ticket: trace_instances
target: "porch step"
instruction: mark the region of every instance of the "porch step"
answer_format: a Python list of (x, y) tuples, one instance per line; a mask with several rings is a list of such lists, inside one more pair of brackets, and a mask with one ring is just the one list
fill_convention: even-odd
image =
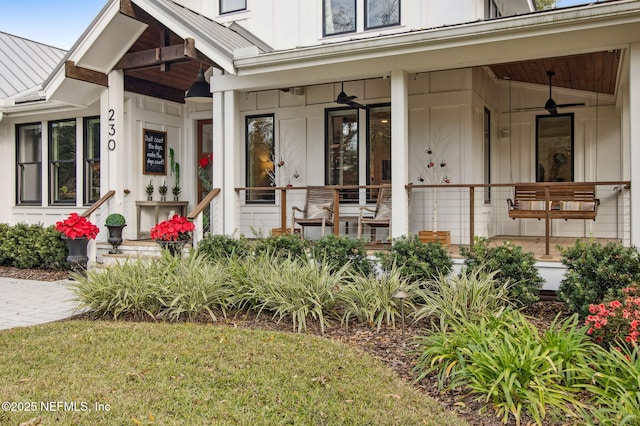
[[(109, 251), (112, 250), (112, 246), (105, 242), (101, 242), (97, 243), (97, 263), (104, 266), (116, 264), (121, 264), (130, 259), (144, 260), (160, 256), (161, 252), (160, 246), (156, 242), (149, 240), (125, 240), (118, 248), (123, 252), (120, 254), (110, 254)], [(190, 245), (186, 245), (184, 250), (184, 254), (188, 252)]]

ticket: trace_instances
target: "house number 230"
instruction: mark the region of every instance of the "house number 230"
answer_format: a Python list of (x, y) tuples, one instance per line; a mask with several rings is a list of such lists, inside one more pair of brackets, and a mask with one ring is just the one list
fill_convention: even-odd
[(109, 109), (108, 114), (108, 133), (109, 137), (108, 144), (108, 149), (111, 151), (115, 150), (116, 146), (115, 136), (116, 134), (115, 119), (114, 117), (115, 113), (114, 109)]

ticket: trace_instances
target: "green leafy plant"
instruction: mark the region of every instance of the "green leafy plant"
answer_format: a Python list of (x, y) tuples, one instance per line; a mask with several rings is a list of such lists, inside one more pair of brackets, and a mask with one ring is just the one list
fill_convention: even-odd
[(286, 235), (269, 236), (261, 238), (256, 241), (255, 250), (256, 255), (268, 253), (281, 258), (306, 259), (307, 241), (294, 234), (284, 234)]
[(300, 258), (283, 258), (274, 254), (265, 253), (252, 261), (243, 264), (254, 263), (251, 267), (252, 275), (252, 285), (248, 288), (249, 292), (244, 297), (255, 301), (254, 305), (259, 314), (263, 312), (269, 312), (280, 321), (284, 318), (291, 318), (294, 331), (303, 332), (307, 330), (307, 319), (312, 318), (317, 320), (322, 334), (329, 323), (328, 315), (332, 312), (335, 305), (335, 293), (339, 287), (341, 278), (345, 273), (346, 266), (337, 271), (332, 271), (328, 265), (324, 264), (318, 266), (309, 260)]
[(251, 252), (251, 243), (244, 237), (235, 238), (231, 236), (221, 235), (210, 235), (199, 241), (197, 248), (198, 253), (207, 255), (211, 259), (216, 260), (226, 258), (246, 258)]
[(602, 245), (594, 241), (585, 243), (578, 240), (575, 245), (561, 250), (561, 259), (567, 270), (561, 283), (558, 298), (563, 301), (567, 302), (568, 306), (582, 318), (586, 318), (589, 313), (589, 305), (598, 304), (605, 300), (624, 299), (623, 289), (640, 281), (640, 261), (638, 249), (634, 247), (624, 247), (620, 244), (612, 243)]
[(348, 263), (351, 270), (355, 272), (366, 276), (371, 274), (373, 270), (371, 262), (368, 258), (365, 245), (365, 241), (361, 239), (355, 239), (344, 236), (328, 235), (316, 241), (315, 241), (311, 248), (311, 252), (312, 256), (316, 261), (328, 264), (331, 270), (336, 271)]
[(166, 182), (162, 182), (164, 183), (160, 186), (159, 185), (158, 191), (161, 196), (165, 196), (167, 194), (168, 188), (166, 184)]
[(425, 244), (419, 241), (418, 237), (404, 237), (394, 240), (390, 252), (386, 253), (377, 253), (382, 269), (389, 272), (395, 265), (399, 268), (401, 275), (408, 278), (413, 281), (425, 281), (437, 277), (439, 274), (446, 275), (450, 272), (453, 263), (445, 249), (438, 243), (429, 243)]
[(148, 196), (150, 196), (152, 195), (154, 191), (154, 187), (153, 182), (151, 179), (149, 183), (145, 188), (145, 191)]
[(582, 365), (582, 373), (590, 379), (581, 386), (591, 394), (593, 398), (583, 412), (586, 419), (592, 424), (611, 426), (640, 424), (640, 368), (640, 355), (638, 346), (632, 348), (624, 346), (618, 349), (612, 348), (607, 349), (598, 347), (592, 353), (592, 361)]
[(126, 220), (124, 216), (122, 214), (116, 213), (112, 213), (107, 216), (105, 223), (106, 225), (117, 226), (121, 226), (126, 224)]
[(508, 289), (506, 284), (498, 282), (495, 278), (496, 272), (482, 274), (478, 268), (452, 277), (448, 277), (440, 274), (437, 279), (421, 286), (416, 290), (415, 299), (418, 307), (414, 314), (415, 321), (425, 318), (436, 318), (441, 330), (445, 331), (449, 325), (459, 321), (472, 321), (485, 317), (498, 315), (509, 304), (508, 297)]
[(24, 269), (65, 270), (69, 267), (66, 261), (68, 251), (65, 242), (61, 240), (60, 234), (53, 226), (47, 227), (40, 225), (29, 225), (20, 223), (13, 226), (0, 223), (0, 265)]
[(640, 333), (638, 329), (640, 325), (640, 292), (637, 284), (622, 290), (626, 297), (622, 302), (618, 300), (614, 300), (604, 303), (589, 305), (589, 314), (586, 319), (585, 324), (589, 327), (587, 333), (593, 337), (595, 341), (605, 347), (609, 347), (618, 345), (622, 342), (632, 346), (637, 346)]
[(383, 324), (390, 325), (395, 325), (396, 318), (400, 318), (401, 313), (400, 304), (405, 303), (404, 309), (410, 312), (415, 308), (409, 297), (405, 300), (398, 300), (393, 297), (401, 289), (411, 295), (414, 291), (414, 287), (406, 277), (402, 277), (399, 270), (395, 268), (388, 273), (382, 274), (380, 278), (354, 274), (341, 285), (337, 298), (342, 311), (342, 323), (348, 326), (350, 320), (354, 318), (363, 323), (367, 323), (371, 327), (375, 326), (378, 332)]
[(180, 186), (176, 185), (172, 188), (172, 194), (176, 197), (180, 196), (181, 190)]
[(466, 247), (461, 247), (460, 252), (466, 258), (465, 263), (472, 270), (479, 268), (487, 273), (492, 273), (496, 281), (504, 285), (508, 285), (509, 293), (509, 299), (518, 306), (527, 306), (539, 300), (539, 292), (544, 282), (535, 266), (536, 260), (533, 253), (523, 252), (521, 247), (507, 241), (497, 247), (489, 247), (487, 238), (475, 237), (475, 243), (472, 250)]

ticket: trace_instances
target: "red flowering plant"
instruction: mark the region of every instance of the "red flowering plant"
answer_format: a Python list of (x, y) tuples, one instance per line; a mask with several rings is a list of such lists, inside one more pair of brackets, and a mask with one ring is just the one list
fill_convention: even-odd
[(640, 289), (637, 284), (623, 290), (626, 296), (625, 301), (614, 300), (607, 303), (593, 304), (589, 306), (590, 315), (586, 317), (585, 325), (589, 326), (587, 333), (593, 337), (596, 342), (604, 346), (613, 346), (622, 341), (636, 348), (638, 343), (640, 320)]
[(80, 216), (75, 212), (70, 214), (68, 218), (62, 221), (56, 222), (55, 229), (60, 232), (66, 237), (70, 239), (84, 238), (95, 239), (99, 232), (99, 228), (88, 220), (85, 216)]
[(195, 229), (195, 225), (189, 221), (186, 217), (178, 215), (174, 215), (171, 219), (163, 221), (151, 229), (150, 235), (153, 240), (170, 241), (183, 241), (191, 239), (191, 232)]
[(208, 174), (207, 167), (213, 162), (213, 155), (214, 154), (210, 153), (205, 155), (199, 159), (198, 170), (198, 176), (202, 186), (206, 191), (211, 191), (212, 187), (212, 183), (209, 177), (209, 172)]

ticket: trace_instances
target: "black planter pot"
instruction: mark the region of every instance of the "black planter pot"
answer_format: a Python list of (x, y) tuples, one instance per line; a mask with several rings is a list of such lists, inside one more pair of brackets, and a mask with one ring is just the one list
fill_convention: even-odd
[(176, 256), (182, 256), (182, 251), (184, 247), (188, 241), (186, 240), (167, 241), (161, 240), (155, 240), (160, 246), (163, 250), (168, 250), (171, 255)]
[(87, 247), (89, 239), (84, 237), (73, 239), (63, 236), (63, 238), (66, 242), (69, 252), (67, 259), (72, 271), (86, 277), (88, 258), (88, 251)]
[(118, 247), (123, 241), (122, 234), (123, 228), (127, 225), (105, 225), (109, 230), (108, 242), (112, 245), (113, 249), (109, 251), (109, 254), (121, 254), (122, 252)]

